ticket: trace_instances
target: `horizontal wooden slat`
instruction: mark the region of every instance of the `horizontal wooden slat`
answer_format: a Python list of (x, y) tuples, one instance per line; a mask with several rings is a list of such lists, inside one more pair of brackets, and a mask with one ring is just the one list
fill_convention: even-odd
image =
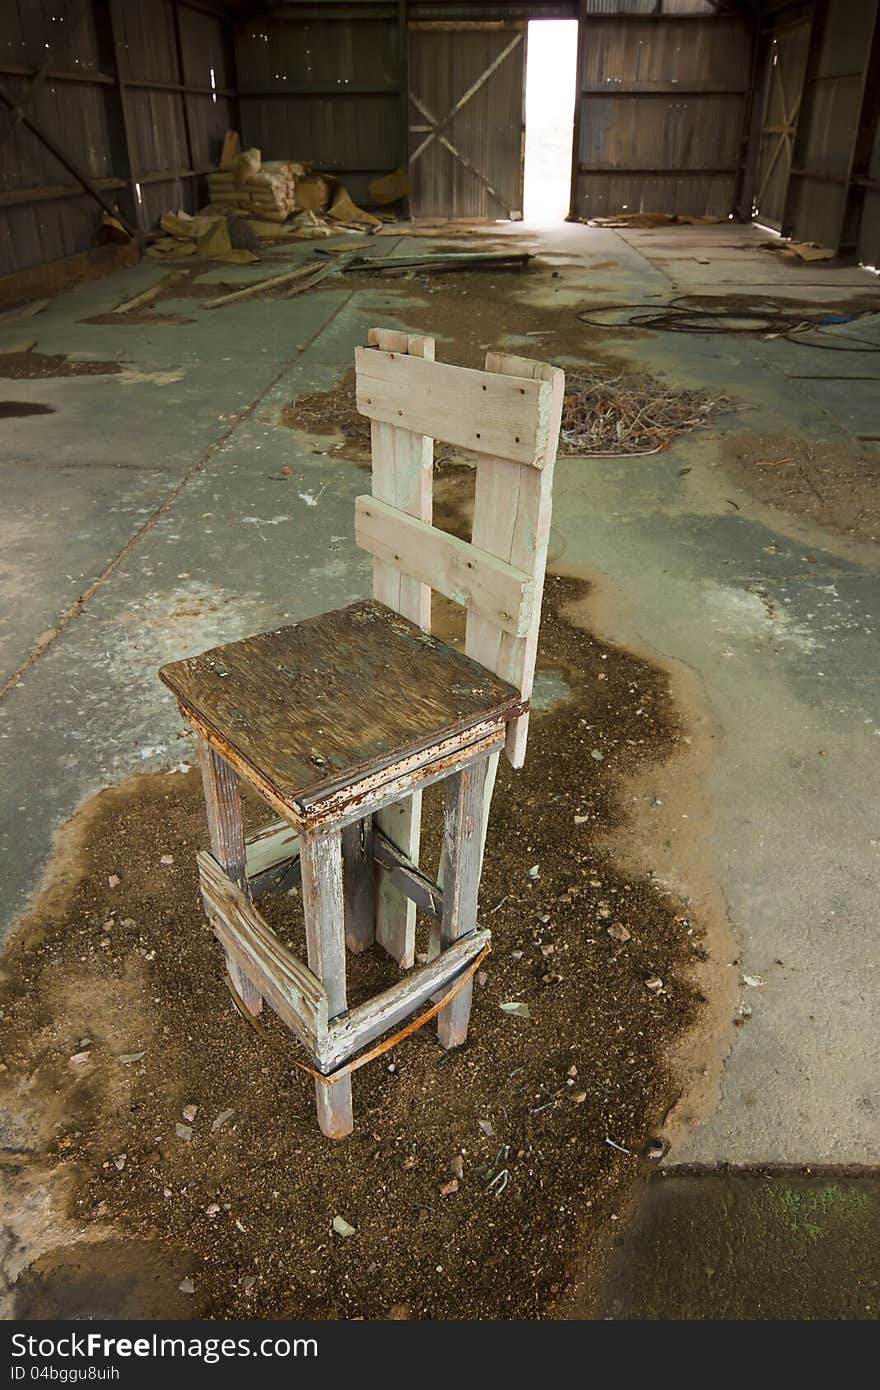
[(246, 896), (230, 879), (212, 855), (203, 850), (197, 856), (202, 898), (214, 931), (224, 948), (254, 983), (265, 1000), (314, 1055), (328, 1026), (328, 1000), (320, 980), (277, 939)]
[(328, 1073), (370, 1042), (395, 1026), (433, 996), (452, 983), (491, 938), (488, 930), (478, 930), (462, 938), (429, 963), (413, 971), (403, 980), (359, 1006), (337, 1017), (319, 1046), (320, 1069)]
[(356, 499), (356, 538), (359, 545), (375, 557), (436, 590), (515, 636), (525, 636), (531, 623), (534, 586), (529, 575), (495, 556), (369, 496), (362, 496)]
[(543, 466), (550, 429), (551, 395), (549, 386), (543, 382), (509, 377), (369, 348), (356, 349), (357, 407), (365, 416), (478, 452), (503, 457), (539, 468)]
[(393, 883), (408, 898), (434, 919), (438, 919), (442, 909), (442, 890), (426, 875), (378, 828), (373, 828), (373, 852), (375, 860), (389, 875)]

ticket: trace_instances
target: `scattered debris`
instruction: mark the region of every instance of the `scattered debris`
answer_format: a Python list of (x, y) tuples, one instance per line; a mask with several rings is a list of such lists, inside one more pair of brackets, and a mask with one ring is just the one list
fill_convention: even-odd
[(178, 1121), (175, 1125), (175, 1132), (177, 1137), (187, 1142), (191, 1141), (193, 1134), (192, 1126)]
[(440, 1186), (439, 1190), (440, 1196), (445, 1196), (452, 1195), (458, 1192), (459, 1188), (459, 1182), (457, 1178), (453, 1178)]
[(226, 1125), (233, 1115), (235, 1111), (231, 1108), (227, 1108), (218, 1113), (211, 1126), (211, 1132), (214, 1133), (221, 1131)]
[(644, 981), (645, 988), (654, 993), (659, 993), (663, 987), (663, 980), (658, 976), (652, 976)]
[(180, 1291), (186, 1294), (194, 1294), (195, 1288), (192, 1278), (187, 1277), (180, 1281), (178, 1287)]
[(607, 933), (612, 939), (624, 944), (631, 939), (631, 933), (621, 922), (615, 922), (607, 928)]
[(289, 285), (296, 287), (290, 293), (300, 293), (313, 287), (328, 275), (340, 269), (343, 262), (317, 264), (309, 262), (290, 271), (258, 281), (244, 288), (204, 301), (202, 307), (206, 309), (214, 309), (255, 297), (270, 290), (276, 290)]
[(491, 1138), (496, 1136), (496, 1132), (494, 1127), (490, 1120), (486, 1119), (480, 1119), (478, 1122), (479, 1127), (486, 1136)]
[(641, 373), (604, 375), (595, 371), (589, 373), (567, 372), (561, 437), (566, 453), (598, 457), (633, 456), (661, 452), (679, 435), (705, 425), (717, 414), (734, 408), (733, 400), (725, 396), (714, 397), (699, 391), (678, 391), (664, 387), (650, 376)]
[(605, 1140), (606, 1144), (618, 1151), (632, 1157), (632, 1151), (617, 1143), (610, 1138), (606, 1136)]
[(164, 866), (170, 866), (174, 864), (174, 857), (170, 854), (163, 854), (160, 858), (160, 864)]
[(371, 180), (368, 185), (368, 190), (371, 202), (375, 205), (380, 207), (389, 205), (399, 201), (408, 196), (410, 189), (408, 173), (404, 168), (400, 167), (394, 171)]
[(182, 1113), (184, 1118), (188, 1123), (194, 1122), (198, 1113), (199, 1107), (197, 1104), (188, 1104), (183, 1107)]
[(799, 260), (807, 262), (833, 260), (836, 256), (836, 251), (814, 242), (801, 242), (780, 237), (780, 238), (757, 243), (759, 248), (773, 252), (786, 260)]
[(340, 1215), (337, 1215), (333, 1217), (332, 1226), (333, 1232), (343, 1238), (350, 1238), (356, 1234), (356, 1228)]
[(462, 1154), (458, 1154), (453, 1157), (450, 1166), (451, 1170), (455, 1178), (459, 1180), (463, 1180), (464, 1168), (464, 1162)]
[(113, 888), (117, 887), (121, 881), (120, 877), (115, 874), (108, 875), (108, 887)]
[(743, 974), (741, 982), (744, 986), (751, 988), (760, 988), (764, 986), (766, 982), (763, 977), (747, 975)]
[(121, 1054), (117, 1059), (121, 1065), (130, 1065), (141, 1061), (146, 1055), (146, 1050), (134, 1053)]
[(474, 252), (448, 254), (436, 253), (418, 257), (376, 257), (354, 256), (345, 268), (348, 273), (372, 273), (389, 274), (410, 271), (421, 274), (457, 272), (471, 270), (495, 271), (500, 270), (525, 270), (533, 256), (525, 252)]

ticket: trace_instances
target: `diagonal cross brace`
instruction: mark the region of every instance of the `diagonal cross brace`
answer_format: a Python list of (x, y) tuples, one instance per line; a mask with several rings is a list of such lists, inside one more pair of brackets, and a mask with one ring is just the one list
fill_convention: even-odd
[[(439, 121), (428, 113), (425, 107), (413, 93), (409, 93), (410, 99), (428, 120), (433, 128), (423, 141), (411, 155), (409, 161), (411, 166), (428, 147), (435, 138), (446, 144), (439, 133), (454, 117), (485, 83), (522, 41), (524, 32), (520, 30), (477, 79), (456, 102), (446, 115)], [(461, 158), (456, 151), (456, 157)]]
[[(437, 140), (467, 169), (471, 172), (505, 211), (509, 211), (506, 202), (492, 185), (483, 173), (459, 150), (452, 143), (445, 135), (439, 132), (439, 124), (435, 124), (431, 139), (436, 134)], [(413, 103), (429, 122), (435, 123), (435, 119), (425, 105), (410, 92), (410, 98)]]

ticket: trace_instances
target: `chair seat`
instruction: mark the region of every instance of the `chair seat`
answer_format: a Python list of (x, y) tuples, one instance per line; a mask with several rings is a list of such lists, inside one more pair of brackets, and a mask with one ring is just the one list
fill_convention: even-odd
[(180, 702), (182, 713), (213, 748), (296, 822), (308, 826), (332, 805), (336, 814), (356, 800), (401, 776), (491, 735), (525, 710), (518, 690), (380, 603), (369, 600), (163, 666), (159, 675)]

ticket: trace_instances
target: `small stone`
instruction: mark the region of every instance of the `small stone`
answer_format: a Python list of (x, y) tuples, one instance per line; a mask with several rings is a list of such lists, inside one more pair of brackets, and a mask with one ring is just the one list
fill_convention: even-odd
[(217, 1215), (221, 1210), (220, 1205), (216, 1202), (211, 1202), (206, 1209), (206, 1214), (211, 1217)]
[(199, 1109), (199, 1105), (190, 1103), (183, 1107), (182, 1112), (184, 1120), (191, 1123), (195, 1120)]
[(572, 1092), (571, 1098), (572, 1102), (577, 1105), (583, 1104), (587, 1098), (587, 1093), (583, 1091)]
[(551, 943), (552, 944), (541, 945), (541, 954), (546, 958), (555, 953), (555, 945)]
[(593, 749), (591, 752), (591, 756), (594, 760), (599, 761), (603, 761), (604, 757), (603, 753), (597, 749)]
[(528, 876), (532, 881), (536, 880), (539, 876), (539, 865), (536, 864), (530, 867), (528, 871)]
[(531, 1017), (529, 1006), (525, 1003), (518, 1001), (510, 1001), (499, 1004), (500, 1009), (507, 1014), (517, 1017), (527, 1019)]
[(496, 1137), (496, 1131), (490, 1120), (486, 1119), (480, 1119), (478, 1122), (479, 1127), (484, 1134), (490, 1138)]
[(458, 1179), (454, 1178), (440, 1186), (439, 1191), (440, 1195), (445, 1196), (452, 1195), (458, 1192), (459, 1188), (459, 1183)]
[(352, 1225), (339, 1214), (333, 1217), (332, 1228), (335, 1233), (342, 1238), (350, 1238), (356, 1234), (356, 1228)]
[(599, 918), (607, 920), (611, 915), (611, 911), (609, 907), (603, 905), (598, 908), (597, 913)]
[(620, 922), (616, 922), (607, 928), (607, 933), (613, 939), (619, 942), (624, 943), (631, 939), (631, 934), (627, 928)]
[(242, 1281), (244, 1292), (249, 1293), (253, 1288), (257, 1281), (256, 1275), (246, 1275)]
[(165, 1199), (170, 1199), (172, 1196), (172, 1189), (167, 1186), (163, 1186), (163, 1195)]
[(575, 814), (573, 818), (575, 825), (581, 825), (587, 823), (591, 817), (588, 815), (579, 815)]
[(114, 1163), (117, 1169), (121, 1171), (125, 1166), (127, 1158), (127, 1153), (121, 1153), (114, 1158)]
[(145, 1051), (135, 1053), (121, 1054), (117, 1059), (121, 1065), (129, 1065), (141, 1061), (146, 1055)]
[(193, 1133), (193, 1128), (189, 1125), (177, 1122), (175, 1126), (175, 1130), (177, 1137), (187, 1142), (191, 1141)]
[(235, 1112), (232, 1108), (227, 1108), (218, 1113), (211, 1126), (211, 1132), (217, 1132), (223, 1129)]
[(764, 986), (766, 982), (763, 977), (755, 976), (743, 975), (741, 983), (745, 986), (751, 988), (760, 988)]
[(402, 1166), (404, 1170), (412, 1170), (418, 1165), (419, 1161), (418, 1157), (415, 1155), (408, 1155), (404, 1160)]
[(178, 1285), (180, 1292), (187, 1294), (194, 1294), (195, 1290), (194, 1283), (191, 1277), (186, 1277)]
[(118, 886), (121, 881), (120, 877), (115, 874), (108, 875), (108, 886), (112, 889)]
[(464, 1162), (462, 1155), (460, 1154), (454, 1156), (450, 1164), (450, 1168), (455, 1178), (459, 1180), (463, 1180)]
[(169, 854), (163, 854), (160, 858), (160, 863), (164, 866), (170, 866), (174, 864), (174, 857)]
[(578, 1070), (577, 1065), (573, 1064), (569, 1067), (567, 1075), (572, 1078), (576, 1078), (578, 1075)]
[(75, 1069), (82, 1068), (90, 1063), (90, 1053), (87, 1049), (72, 1055), (69, 1059), (69, 1065)]
[(654, 993), (657, 993), (663, 989), (663, 980), (658, 976), (652, 976), (645, 980), (645, 988)]

